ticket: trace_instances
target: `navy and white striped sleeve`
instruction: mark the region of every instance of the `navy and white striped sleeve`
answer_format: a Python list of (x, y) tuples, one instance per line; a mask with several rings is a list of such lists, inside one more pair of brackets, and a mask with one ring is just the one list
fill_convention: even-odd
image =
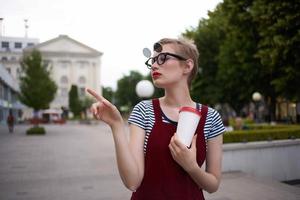
[(143, 102), (141, 102), (134, 106), (134, 107), (129, 117), (128, 122), (129, 124), (133, 124), (145, 130), (146, 128), (145, 120), (146, 116), (145, 107)]
[(222, 121), (219, 113), (215, 110), (213, 110), (211, 117), (212, 117), (212, 121), (211, 128), (207, 137), (207, 139), (211, 139), (225, 132), (225, 128)]

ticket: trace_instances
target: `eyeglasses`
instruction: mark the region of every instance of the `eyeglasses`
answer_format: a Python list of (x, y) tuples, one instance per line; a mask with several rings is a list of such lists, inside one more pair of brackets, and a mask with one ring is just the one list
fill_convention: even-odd
[(170, 59), (170, 56), (178, 59), (179, 60), (186, 61), (187, 59), (183, 57), (172, 53), (165, 52), (161, 53), (154, 57), (150, 57), (145, 63), (147, 67), (147, 68), (152, 69), (152, 66), (156, 61), (158, 65), (160, 65), (164, 64), (166, 60)]

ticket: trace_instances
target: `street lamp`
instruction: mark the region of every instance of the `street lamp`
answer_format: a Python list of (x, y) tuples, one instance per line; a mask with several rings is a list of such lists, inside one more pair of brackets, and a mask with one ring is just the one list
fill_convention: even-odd
[(259, 119), (259, 102), (261, 101), (262, 97), (262, 95), (258, 92), (254, 92), (252, 95), (252, 100), (254, 101), (255, 105), (255, 121), (257, 122), (261, 121)]
[(154, 87), (152, 83), (148, 80), (140, 80), (142, 81), (138, 82), (135, 89), (137, 94), (140, 98), (148, 98), (152, 96), (154, 92)]

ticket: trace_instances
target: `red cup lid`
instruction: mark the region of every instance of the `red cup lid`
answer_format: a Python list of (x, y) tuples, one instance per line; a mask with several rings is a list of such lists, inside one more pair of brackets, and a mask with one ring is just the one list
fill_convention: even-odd
[(185, 111), (192, 112), (200, 116), (201, 118), (201, 112), (198, 110), (192, 107), (186, 107), (188, 106), (184, 107), (181, 107), (179, 111), (180, 112)]

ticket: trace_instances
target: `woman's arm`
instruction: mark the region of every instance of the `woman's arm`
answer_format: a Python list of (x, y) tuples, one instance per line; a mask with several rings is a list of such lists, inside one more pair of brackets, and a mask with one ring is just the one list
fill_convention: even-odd
[(129, 144), (125, 134), (124, 126), (121, 126), (112, 128), (113, 136), (114, 141), (115, 145), (117, 164), (121, 179), (126, 187), (134, 192), (138, 188), (142, 181), (144, 174), (144, 156), (143, 147), (144, 143), (145, 131), (139, 127), (134, 125), (129, 126), (130, 129)]
[(222, 134), (212, 139), (208, 140), (207, 144), (206, 163), (206, 169), (205, 171), (199, 167), (197, 163), (190, 168), (189, 167), (188, 172), (193, 179), (198, 185), (199, 187), (204, 189), (205, 190), (210, 193), (216, 192), (220, 184), (221, 176), (221, 172), (222, 164), (221, 166), (222, 158), (222, 146), (223, 136)]
[(138, 127), (134, 125), (130, 125), (130, 131), (129, 142), (126, 133), (123, 119), (117, 108), (103, 97), (97, 94), (93, 90), (87, 89), (87, 92), (96, 98), (97, 102), (92, 105), (91, 110), (95, 118), (104, 122), (108, 124), (111, 128), (113, 136), (115, 147), (116, 156), (119, 173), (122, 180), (124, 184), (128, 189), (132, 190), (136, 190), (139, 186), (143, 178), (144, 174), (144, 158), (143, 149), (145, 133), (144, 129)]
[(172, 137), (169, 147), (170, 147), (171, 153), (175, 161), (184, 168), (191, 177), (197, 184), (201, 188), (210, 193), (216, 192), (220, 184), (221, 176), (222, 149), (223, 135), (220, 135), (207, 141), (206, 165), (206, 170), (201, 169), (198, 164), (196, 160), (196, 135), (193, 139), (192, 145), (190, 149), (189, 149), (184, 145), (177, 139), (176, 135)]

